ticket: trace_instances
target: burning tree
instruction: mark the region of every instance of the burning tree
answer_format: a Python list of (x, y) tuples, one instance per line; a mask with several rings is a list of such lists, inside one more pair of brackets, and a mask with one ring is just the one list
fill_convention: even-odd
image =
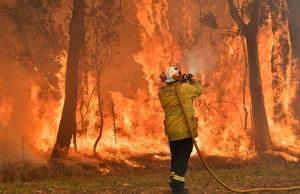
[(73, 0), (72, 18), (70, 22), (69, 29), (69, 35), (70, 37), (69, 42), (68, 57), (66, 70), (65, 89), (65, 98), (64, 105), (58, 131), (56, 142), (53, 149), (52, 153), (52, 157), (60, 157), (67, 154), (69, 149), (72, 136), (76, 136), (76, 109), (77, 105), (78, 83), (78, 69), (80, 58), (80, 54), (84, 48), (85, 40), (84, 20), (85, 10), (85, 5), (84, 0)]
[(271, 144), (269, 129), (266, 113), (264, 102), (263, 90), (262, 89), (260, 69), (259, 65), (258, 42), (257, 38), (260, 24), (260, 17), (262, 0), (254, 0), (253, 2), (251, 15), (250, 22), (247, 24), (245, 23), (239, 14), (232, 0), (227, 0), (230, 7), (230, 13), (232, 17), (238, 26), (245, 38), (246, 38), (248, 55), (249, 67), (249, 78), (251, 97), (253, 121), (255, 138), (255, 142), (256, 148), (259, 152), (263, 152), (268, 150)]
[(98, 136), (94, 144), (94, 155), (96, 152), (96, 148), (98, 143), (101, 138), (104, 124), (104, 118), (103, 109), (101, 103), (100, 82), (100, 78), (104, 70), (108, 67), (112, 65), (118, 52), (118, 48), (120, 44), (119, 36), (117, 30), (116, 32), (116, 27), (122, 22), (121, 9), (118, 5), (116, 0), (91, 0), (88, 7), (87, 14), (87, 36), (89, 37), (87, 43), (87, 56), (94, 70), (93, 75), (96, 80), (96, 91), (98, 103), (98, 107), (99, 119), (100, 124), (98, 124), (99, 132)]
[(288, 16), (287, 5), (285, 0), (280, 0), (276, 1), (268, 0), (268, 4), (270, 8), (271, 17), (272, 21), (272, 28), (274, 43), (272, 49), (271, 67), (272, 75), (272, 83), (274, 106), (274, 118), (275, 122), (283, 121), (286, 117), (288, 104), (286, 104), (289, 93), (288, 86), (289, 86), (291, 66), (291, 56), (290, 39), (288, 27)]
[[(13, 106), (10, 122), (18, 124), (22, 121), (27, 126), (33, 129), (38, 126), (36, 119), (43, 120), (48, 118), (49, 109), (48, 104), (54, 101), (58, 101), (61, 99), (60, 90), (61, 88), (58, 75), (63, 65), (62, 60), (64, 57), (64, 49), (67, 38), (64, 32), (64, 25), (63, 14), (56, 14), (62, 11), (61, 2), (59, 1), (1, 1), (0, 8), (1, 17), (8, 27), (7, 29), (8, 33), (12, 28), (11, 37), (9, 45), (13, 45), (13, 50), (6, 46), (3, 56), (13, 59), (1, 65), (8, 72), (10, 71), (5, 67), (14, 68), (13, 72), (19, 72), (20, 76), (14, 78), (21, 87), (20, 80), (27, 80), (23, 84), (27, 83), (26, 98), (21, 94), (22, 90), (19, 91), (18, 97), (13, 97)], [(35, 147), (30, 143), (34, 140), (36, 141), (36, 135), (44, 130), (44, 127), (36, 131), (37, 133), (28, 132), (25, 127), (17, 127), (17, 125), (10, 126), (9, 122), (7, 127), (15, 134), (14, 141), (18, 142), (20, 136), (23, 144), (31, 150), (24, 150), (29, 153)], [(25, 104), (27, 105), (26, 109), (27, 113), (21, 111)], [(19, 114), (25, 114), (29, 117), (20, 116), (12, 117)], [(22, 133), (13, 132), (20, 129)], [(31, 156), (26, 153), (26, 158)], [(8, 81), (7, 86), (11, 86)], [(38, 139), (43, 139), (40, 135)], [(17, 64), (13, 67), (11, 64)], [(3, 80), (5, 77), (0, 76)], [(35, 127), (30, 124), (33, 123)]]
[(14, 51), (10, 53), (10, 56), (21, 64), (21, 70), (24, 74), (32, 79), (37, 83), (41, 83), (42, 86), (39, 95), (39, 99), (47, 100), (47, 94), (51, 93), (56, 98), (60, 98), (59, 94), (58, 79), (55, 74), (59, 71), (62, 65), (57, 59), (62, 56), (66, 41), (66, 37), (63, 30), (64, 23), (60, 18), (55, 15), (62, 10), (60, 1), (24, 1), (16, 0), (13, 4), (5, 3), (0, 4), (0, 13), (1, 13), (11, 19), (15, 25), (15, 34), (18, 41), (13, 43), (14, 45)]

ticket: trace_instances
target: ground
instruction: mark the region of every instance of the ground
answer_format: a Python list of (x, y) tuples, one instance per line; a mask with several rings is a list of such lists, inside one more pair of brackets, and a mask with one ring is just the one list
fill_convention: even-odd
[[(113, 162), (101, 162), (96, 165), (92, 164), (82, 163), (70, 166), (66, 165), (58, 167), (57, 165), (47, 166), (42, 167), (35, 165), (19, 163), (12, 163), (1, 167), (1, 176), (0, 193), (84, 193), (88, 193), (111, 194), (109, 193), (134, 194), (138, 193), (145, 194), (170, 194), (170, 190), (168, 186), (169, 179), (168, 160), (154, 160), (149, 156), (144, 156), (131, 159), (132, 161), (144, 163), (144, 166), (134, 167), (125, 164)], [(246, 161), (233, 159), (212, 158), (207, 158), (208, 164), (211, 165), (218, 177), (230, 186), (234, 188), (245, 189), (260, 187), (287, 187), (300, 185), (300, 165), (296, 162), (288, 162), (284, 160), (270, 156), (265, 156), (250, 161)], [(186, 175), (186, 186), (192, 194), (224, 194), (232, 192), (225, 189), (213, 179), (211, 175), (207, 172), (197, 157), (193, 157), (190, 162), (188, 171)], [(292, 191), (276, 191), (271, 193), (300, 193), (300, 190)], [(272, 192), (254, 192), (252, 193), (270, 193)]]

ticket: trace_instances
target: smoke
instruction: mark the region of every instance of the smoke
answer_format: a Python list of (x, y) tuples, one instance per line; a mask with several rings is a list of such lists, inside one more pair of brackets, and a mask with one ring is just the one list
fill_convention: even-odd
[(212, 61), (213, 55), (211, 49), (207, 48), (206, 48), (204, 49), (203, 49), (197, 53), (191, 53), (187, 56), (186, 60), (186, 64), (188, 72), (194, 75), (208, 73), (212, 71), (213, 65), (213, 59)]
[[(6, 115), (9, 119), (3, 125), (3, 121), (0, 120), (2, 127), (0, 131), (0, 161), (2, 162), (9, 159), (32, 159), (30, 152), (29, 154), (31, 137), (34, 128), (32, 111), (32, 107), (30, 95), (30, 83), (28, 79), (19, 72), (16, 68), (17, 65), (11, 61), (2, 59), (0, 74), (1, 81), (0, 85), (2, 101), (6, 98), (11, 100), (14, 103), (11, 103), (11, 107), (6, 107), (1, 103), (0, 109), (4, 109), (2, 113)], [(4, 110), (9, 108), (12, 111)]]
[[(7, 28), (0, 30), (0, 37), (2, 36), (2, 41), (0, 41), (0, 118), (0, 164), (8, 160), (28, 160), (37, 159), (32, 151), (34, 150), (32, 143), (35, 129), (33, 111), (33, 106), (31, 96), (31, 81), (30, 77), (26, 77), (20, 70), (20, 64), (11, 58), (8, 54), (9, 52), (13, 53), (12, 42), (17, 43), (17, 42), (10, 33), (13, 29), (13, 25), (6, 25)], [(1, 20), (0, 23), (4, 24)]]

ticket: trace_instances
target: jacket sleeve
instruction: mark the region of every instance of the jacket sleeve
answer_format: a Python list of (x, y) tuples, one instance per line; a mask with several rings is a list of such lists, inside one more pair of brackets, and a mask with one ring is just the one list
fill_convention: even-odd
[(190, 87), (191, 97), (199, 97), (202, 93), (202, 87), (198, 84), (196, 80), (192, 80), (190, 83)]

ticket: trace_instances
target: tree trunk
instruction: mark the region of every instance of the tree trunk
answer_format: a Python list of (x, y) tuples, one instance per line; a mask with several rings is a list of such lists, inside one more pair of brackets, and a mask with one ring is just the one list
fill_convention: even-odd
[(260, 73), (259, 60), (258, 50), (257, 35), (258, 34), (250, 33), (246, 38), (248, 54), (249, 68), (249, 82), (251, 98), (253, 119), (254, 133), (256, 149), (258, 152), (262, 152), (267, 151), (270, 145), (270, 139), (269, 128), (267, 120), (265, 107), (264, 104), (264, 98), (262, 90), (261, 77)]
[(78, 84), (78, 70), (80, 55), (80, 53), (84, 46), (85, 33), (84, 32), (84, 9), (85, 5), (84, 0), (73, 0), (73, 5), (72, 18), (69, 25), (69, 37), (70, 35), (69, 43), (68, 56), (66, 69), (65, 92), (65, 98), (64, 105), (58, 131), (56, 142), (53, 149), (52, 153), (52, 157), (59, 157), (66, 156), (69, 150), (72, 136), (76, 134), (76, 108), (77, 104)]
[(290, 70), (291, 60), (291, 54), (289, 34), (288, 25), (288, 18), (287, 5), (285, 0), (268, 0), (268, 4), (269, 4), (272, 22), (273, 42), (271, 63), (272, 79), (273, 98), (274, 104), (274, 113), (273, 117), (275, 122), (282, 121), (286, 116), (284, 108), (285, 106), (284, 102), (285, 102), (286, 94), (288, 94), (288, 71)]
[(94, 152), (94, 156), (96, 156), (96, 148), (102, 136), (103, 129), (104, 123), (104, 117), (102, 108), (101, 104), (101, 100), (100, 85), (100, 71), (98, 65), (99, 64), (96, 64), (96, 68), (97, 84), (97, 90), (98, 104), (98, 108), (100, 115), (100, 120), (99, 133), (97, 138), (94, 144), (93, 150)]
[[(296, 71), (295, 73), (293, 70), (292, 79), (292, 83), (298, 84), (299, 78), (300, 61), (300, 19), (299, 21), (300, 15), (300, 1), (298, 0), (287, 0), (287, 3), (290, 15), (289, 16), (289, 27), (290, 37), (292, 48), (292, 55), (294, 59), (298, 59), (296, 62), (292, 63), (292, 69)], [(299, 119), (300, 119), (300, 108), (299, 104), (300, 100), (300, 86), (298, 85), (296, 91), (296, 95), (295, 100), (294, 100), (292, 105), (295, 116)]]
[(264, 98), (262, 90), (261, 78), (260, 71), (259, 61), (258, 46), (258, 41), (257, 39), (260, 22), (260, 13), (262, 0), (254, 0), (252, 8), (251, 16), (251, 20), (247, 26), (240, 16), (232, 0), (227, 0), (230, 7), (230, 13), (232, 17), (245, 37), (246, 38), (248, 55), (249, 73), (249, 81), (251, 98), (252, 106), (253, 122), (255, 142), (256, 150), (260, 153), (268, 150), (271, 144), (269, 129), (264, 102)]

